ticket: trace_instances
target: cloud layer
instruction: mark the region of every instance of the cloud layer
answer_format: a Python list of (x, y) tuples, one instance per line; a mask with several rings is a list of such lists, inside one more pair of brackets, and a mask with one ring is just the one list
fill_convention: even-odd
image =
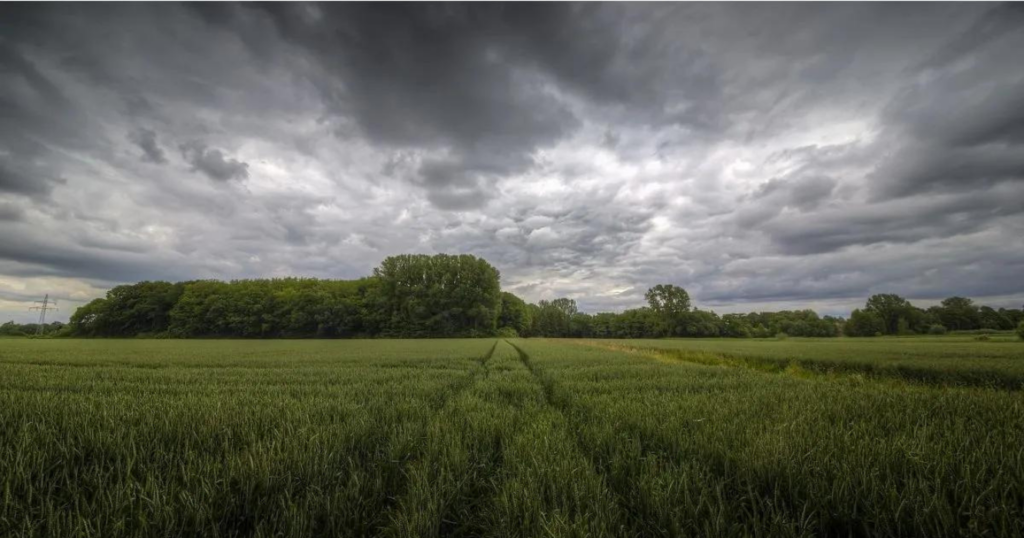
[(504, 287), (532, 300), (570, 295), (589, 311), (638, 306), (647, 287), (661, 282), (685, 286), (702, 306), (724, 311), (809, 306), (828, 313), (845, 313), (872, 292), (893, 291), (926, 301), (954, 294), (988, 297), (993, 304), (1019, 304), (1024, 296), (1024, 72), (1024, 11), (1018, 5), (887, 5), (347, 4), (83, 5), (0, 6), (0, 318), (31, 319), (25, 301), (48, 292), (71, 302), (62, 315), (116, 283), (143, 280), (301, 275), (348, 278), (367, 274), (384, 256), (405, 252), (473, 253), (500, 268)]

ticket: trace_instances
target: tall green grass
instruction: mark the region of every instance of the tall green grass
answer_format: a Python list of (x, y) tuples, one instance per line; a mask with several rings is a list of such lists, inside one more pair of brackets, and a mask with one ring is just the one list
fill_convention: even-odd
[[(25, 340), (0, 343), (0, 536), (346, 536), (556, 536), (1018, 536), (1024, 532), (1024, 392), (988, 388), (879, 382), (871, 376), (777, 376), (758, 369), (705, 365), (559, 341), (494, 339), (399, 341), (121, 341)], [(878, 346), (865, 356), (884, 363), (889, 349)], [(941, 369), (949, 358), (939, 354), (932, 364)]]
[(929, 384), (990, 387), (1014, 390), (1024, 389), (1024, 344), (1010, 340), (978, 342), (972, 338), (948, 337), (931, 337), (859, 339), (848, 338), (763, 340), (718, 339), (624, 340), (578, 340), (580, 344), (627, 350), (657, 352), (666, 357), (698, 363), (745, 367), (767, 371), (781, 372), (794, 367), (811, 373), (828, 374), (855, 374)]
[(862, 381), (766, 375), (760, 371), (645, 359), (627, 360), (618, 352), (563, 343), (526, 341), (517, 343), (552, 389), (552, 399), (572, 423), (580, 443), (618, 498), (632, 535), (745, 536), (1012, 536), (1024, 533), (1024, 399), (1020, 393), (978, 388), (963, 389), (899, 386)]

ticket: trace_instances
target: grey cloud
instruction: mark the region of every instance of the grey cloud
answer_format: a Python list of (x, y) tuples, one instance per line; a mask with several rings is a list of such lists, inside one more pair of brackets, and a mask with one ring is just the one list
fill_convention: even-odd
[(768, 223), (760, 228), (787, 254), (809, 254), (827, 252), (854, 245), (868, 245), (885, 242), (892, 243), (912, 243), (933, 237), (951, 237), (978, 232), (994, 225), (998, 219), (1024, 213), (1024, 188), (1006, 188), (970, 197), (950, 196), (895, 201), (861, 206), (824, 213), (812, 213)]
[(40, 275), (74, 277), (112, 282), (135, 281), (145, 279), (161, 279), (184, 280), (192, 277), (192, 272), (174, 264), (169, 264), (167, 259), (155, 259), (148, 253), (123, 252), (86, 248), (6, 233), (0, 243), (0, 272), (16, 276), (36, 276)]
[(0, 41), (0, 89), (0, 117), (5, 125), (0, 131), (0, 191), (39, 197), (48, 195), (54, 186), (62, 182), (59, 169), (52, 162), (54, 156), (48, 144), (79, 149), (92, 143), (86, 139), (77, 137), (82, 119), (56, 84), (16, 47), (4, 41)]
[(992, 8), (982, 15), (967, 29), (941, 48), (925, 62), (920, 65), (920, 69), (941, 68), (953, 62), (982, 50), (990, 43), (1003, 37), (1004, 34), (1019, 32), (1024, 24), (1024, 7), (1019, 4), (1010, 2), (1000, 4)]
[(248, 179), (248, 163), (227, 157), (220, 149), (210, 148), (200, 142), (192, 141), (179, 146), (182, 156), (191, 166), (191, 170), (201, 172), (212, 180), (227, 181), (234, 179), (241, 180)]
[(985, 244), (967, 237), (949, 243), (945, 248), (937, 249), (934, 241), (913, 245), (886, 245), (858, 248), (811, 258), (803, 258), (801, 264), (793, 264), (785, 257), (754, 261), (743, 261), (715, 268), (722, 278), (708, 280), (696, 295), (699, 299), (717, 304), (727, 304), (748, 301), (808, 301), (825, 298), (839, 299), (846, 298), (861, 302), (866, 295), (898, 289), (904, 297), (937, 299), (957, 294), (976, 297), (1024, 293), (1024, 286), (1017, 276), (1024, 266), (1024, 257), (1006, 245), (1021, 246), (1020, 239), (1001, 236), (1002, 245)]
[(926, 296), (946, 293), (1012, 295), (1020, 288), (1024, 151), (1020, 10), (1014, 6), (939, 4), (736, 5), (494, 4), (99, 5), (65, 4), (0, 6), (0, 248), (0, 276), (64, 276), (106, 285), (143, 279), (299, 275), (350, 277), (366, 274), (383, 256), (404, 252), (466, 252), (484, 256), (501, 270), (504, 285), (532, 301), (568, 294), (590, 309), (638, 307), (648, 285), (680, 283), (701, 303), (739, 308), (752, 301), (787, 301), (844, 307), (876, 288)]
[[(428, 148), (446, 154), (446, 167), (463, 166), (463, 171), (444, 174), (451, 181), (440, 181), (436, 166), (426, 163), (416, 179), (432, 202), (443, 208), (460, 209), (490, 197), (497, 178), (529, 170), (534, 164), (530, 156), (537, 149), (566, 138), (581, 126), (563, 92), (592, 103), (590, 110), (610, 112), (618, 121), (682, 125), (695, 130), (721, 129), (724, 124), (717, 71), (700, 46), (682, 47), (671, 43), (672, 29), (654, 9), (619, 10), (577, 5), (529, 5), (479, 6), (455, 4), (378, 6), (349, 4), (306, 6), (261, 6), (286, 42), (305, 50), (321, 71), (312, 76), (331, 112), (355, 119), (362, 132), (375, 142), (400, 147)], [(236, 9), (202, 7), (204, 17), (213, 24), (230, 28), (248, 42), (249, 27)], [(257, 53), (267, 54), (266, 47), (252, 44)]]
[(142, 160), (148, 162), (158, 164), (162, 164), (167, 162), (166, 156), (157, 141), (155, 132), (151, 130), (142, 128), (130, 134), (129, 139), (143, 151)]
[(1024, 182), (1024, 146), (1004, 145), (989, 145), (973, 147), (954, 147), (935, 145), (912, 145), (906, 142), (872, 174), (876, 187), (875, 200), (882, 200), (892, 197), (901, 197), (930, 192), (961, 192), (988, 187), (1004, 181)]
[(883, 118), (888, 126), (878, 150), (885, 156), (871, 177), (875, 199), (907, 196), (926, 191), (958, 191), (987, 187), (1005, 181), (1024, 181), (1024, 77), (1018, 69), (1008, 67), (1019, 64), (1020, 50), (1024, 49), (1024, 10), (1014, 5), (1000, 5), (977, 17), (974, 25), (953, 38), (913, 72), (910, 81), (886, 107)]
[[(485, 197), (483, 167), (505, 174), (524, 169), (530, 162), (527, 156), (539, 145), (557, 140), (574, 127), (577, 122), (567, 108), (545, 90), (542, 78), (514, 69), (488, 41), (493, 34), (493, 15), (499, 12), (458, 5), (377, 6), (353, 5), (317, 5), (323, 15), (312, 18), (304, 6), (269, 6), (268, 13), (285, 39), (309, 52), (327, 75), (315, 81), (328, 105), (337, 114), (352, 116), (369, 139), (396, 147), (420, 147), (451, 154), (444, 164), (449, 173), (439, 174), (437, 163), (427, 162), (418, 174), (430, 200), (442, 207), (457, 209)], [(467, 189), (466, 182), (479, 183)]]
[(25, 213), (24, 209), (21, 207), (12, 203), (0, 201), (0, 221), (7, 221), (9, 222), (20, 221), (24, 219)]
[(31, 195), (48, 193), (50, 189), (50, 183), (45, 176), (34, 176), (31, 170), (20, 170), (16, 168), (22, 163), (11, 162), (15, 159), (5, 158), (0, 158), (0, 192)]
[(758, 198), (774, 205), (790, 206), (803, 210), (813, 209), (822, 201), (828, 199), (834, 190), (837, 183), (836, 179), (825, 176), (806, 176), (793, 178), (774, 178), (762, 184), (757, 194)]

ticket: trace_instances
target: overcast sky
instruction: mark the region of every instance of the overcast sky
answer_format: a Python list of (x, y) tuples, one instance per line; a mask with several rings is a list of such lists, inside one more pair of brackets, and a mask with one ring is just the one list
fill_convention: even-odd
[(1008, 4), (793, 4), (267, 5), (0, 5), (0, 319), (30, 320), (29, 302), (49, 293), (61, 299), (59, 319), (116, 284), (141, 280), (297, 276), (351, 278), (367, 275), (385, 256), (401, 253), (467, 253), (484, 257), (501, 271), (503, 287), (530, 301), (568, 295), (589, 312), (641, 306), (646, 287), (662, 282), (684, 286), (699, 306), (721, 312), (810, 307), (822, 313), (847, 313), (873, 292), (895, 292), (924, 303), (959, 293), (999, 307), (1024, 303), (1024, 8)]

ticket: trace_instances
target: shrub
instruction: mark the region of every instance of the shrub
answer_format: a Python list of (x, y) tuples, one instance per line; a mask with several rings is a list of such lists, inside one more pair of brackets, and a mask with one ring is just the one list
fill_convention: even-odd
[(519, 338), (518, 332), (514, 328), (505, 326), (507, 327), (502, 327), (497, 330), (496, 336), (502, 338)]
[(1017, 334), (1018, 335), (1020, 339), (1024, 340), (1024, 321), (1021, 321), (1016, 330)]
[(973, 340), (980, 341), (989, 341), (990, 339), (991, 338), (987, 335), (984, 334), (977, 336)]
[(775, 339), (780, 340), (784, 340), (788, 338), (790, 336), (786, 333), (784, 332), (780, 332), (775, 335)]
[(945, 326), (938, 324), (933, 324), (928, 328), (928, 333), (932, 335), (943, 335), (947, 333), (947, 330)]

